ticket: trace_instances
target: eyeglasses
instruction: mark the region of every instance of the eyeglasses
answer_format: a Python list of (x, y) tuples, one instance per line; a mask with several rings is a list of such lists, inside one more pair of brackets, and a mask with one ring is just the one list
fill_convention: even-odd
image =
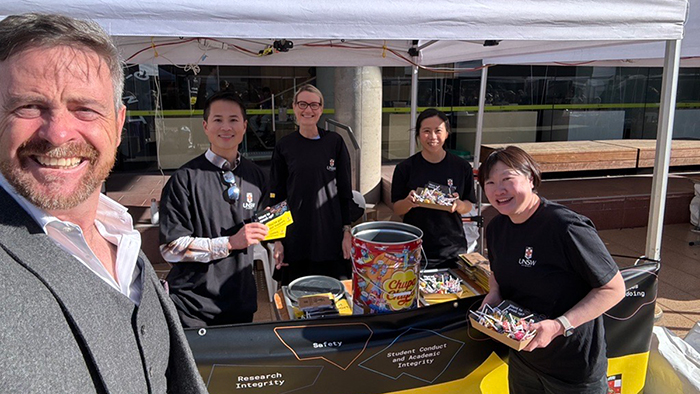
[(299, 101), (295, 104), (302, 110), (306, 110), (309, 106), (313, 111), (317, 110), (321, 107), (321, 103), (315, 102), (310, 103), (303, 101)]
[(234, 174), (230, 171), (225, 171), (227, 172), (222, 173), (222, 180), (225, 185), (229, 185), (225, 193), (226, 197), (230, 203), (236, 203), (240, 196), (240, 189), (236, 183)]

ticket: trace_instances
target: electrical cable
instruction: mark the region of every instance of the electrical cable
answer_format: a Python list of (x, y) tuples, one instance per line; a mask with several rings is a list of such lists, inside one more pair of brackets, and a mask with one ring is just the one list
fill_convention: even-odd
[[(657, 299), (657, 294), (655, 293), (652, 300), (641, 304), (632, 314), (626, 317), (619, 317), (611, 315), (606, 312), (603, 313), (603, 315), (614, 320), (623, 321), (628, 320), (635, 316), (642, 308), (648, 305), (655, 303)], [(632, 271), (651, 274), (658, 278), (658, 275), (655, 273), (640, 269), (639, 270), (631, 269), (627, 269), (626, 272)]]
[[(129, 62), (140, 54), (150, 49), (154, 50), (156, 57), (161, 57), (167, 60), (174, 65), (176, 64), (163, 55), (158, 54), (157, 48), (167, 46), (185, 44), (196, 40), (204, 53), (197, 62), (190, 65), (195, 66), (201, 61), (207, 58), (206, 51), (212, 49), (219, 49), (224, 50), (233, 49), (243, 54), (253, 57), (259, 57), (279, 53), (269, 44), (257, 43), (251, 40), (244, 40), (247, 42), (263, 45), (263, 49), (255, 52), (235, 44), (212, 38), (197, 37), (181, 40), (156, 43), (152, 40), (150, 45), (139, 50), (126, 59), (125, 63)], [(415, 66), (424, 70), (439, 73), (451, 74), (457, 72), (468, 72), (477, 71), (492, 65), (483, 65), (478, 67), (468, 68), (431, 67), (418, 64), (408, 57), (400, 53), (399, 50), (391, 48), (384, 43), (383, 45), (349, 44), (342, 41), (340, 43), (328, 42), (323, 40), (318, 43), (305, 43), (300, 46), (312, 48), (336, 48), (352, 50), (370, 50), (381, 51), (381, 56), (386, 57), (387, 53), (391, 54), (410, 65)], [(211, 47), (212, 41), (222, 45), (220, 47)]]
[[(159, 47), (174, 45), (183, 44), (198, 40), (198, 38), (190, 38), (192, 39), (180, 40), (176, 41), (164, 42), (156, 44), (152, 42), (152, 44), (138, 51), (130, 56), (123, 62), (128, 63), (132, 59), (141, 53), (147, 50), (151, 49), (155, 49)], [(156, 51), (156, 55), (155, 58), (159, 56)]]

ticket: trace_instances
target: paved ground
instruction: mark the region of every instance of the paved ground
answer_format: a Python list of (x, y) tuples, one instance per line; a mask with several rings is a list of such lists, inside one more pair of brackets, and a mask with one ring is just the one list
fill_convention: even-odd
[[(690, 246), (689, 242), (700, 242), (700, 234), (691, 232), (692, 226), (688, 224), (673, 224), (664, 226), (662, 242), (661, 271), (660, 269), (657, 303), (663, 311), (663, 316), (655, 325), (665, 326), (683, 339), (694, 323), (700, 321), (700, 245)], [(600, 231), (600, 235), (611, 253), (637, 256), (643, 254), (646, 242), (646, 227), (625, 229)], [(633, 262), (618, 260), (619, 263), (628, 265)]]

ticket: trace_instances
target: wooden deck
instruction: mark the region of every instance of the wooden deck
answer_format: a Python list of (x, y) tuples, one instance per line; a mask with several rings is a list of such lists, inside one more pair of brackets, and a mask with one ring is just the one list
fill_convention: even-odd
[[(494, 144), (483, 145), (481, 149), (481, 158), (485, 158), (496, 149), (512, 145), (520, 147), (531, 155), (540, 165), (542, 172), (553, 172), (650, 168), (654, 166), (656, 140), (597, 140), (593, 141), (567, 141), (528, 143)], [(670, 166), (700, 165), (700, 141), (672, 140)]]
[[(670, 166), (675, 166), (696, 165), (700, 164), (700, 141), (682, 140), (673, 140), (671, 148)], [(638, 151), (637, 168), (650, 168), (654, 166), (654, 162), (656, 150), (656, 140), (610, 140), (608, 141), (595, 141), (602, 143), (635, 149)]]

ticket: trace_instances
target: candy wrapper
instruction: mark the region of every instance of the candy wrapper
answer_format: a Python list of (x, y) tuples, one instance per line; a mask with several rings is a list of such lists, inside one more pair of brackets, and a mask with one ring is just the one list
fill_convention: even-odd
[(479, 310), (475, 311), (470, 311), (470, 320), (473, 327), (482, 332), (514, 349), (519, 351), (527, 346), (536, 334), (536, 330), (530, 329), (530, 325), (543, 319), (543, 317), (535, 315), (526, 310), (514, 303), (506, 300), (496, 307), (485, 306)]
[(457, 198), (452, 197), (452, 188), (447, 186), (436, 184), (431, 182), (423, 188), (416, 188), (415, 201), (419, 206), (434, 209), (449, 211), (451, 211), (453, 205)]
[(420, 289), (423, 294), (456, 294), (458, 295), (462, 293), (462, 283), (459, 279), (446, 272), (429, 275), (425, 275), (420, 278)]
[(459, 278), (450, 269), (439, 269), (437, 270), (426, 270), (421, 272), (419, 283), (420, 289), (421, 301), (425, 304), (430, 305), (457, 300), (463, 298), (474, 296), (478, 294), (478, 292)]

